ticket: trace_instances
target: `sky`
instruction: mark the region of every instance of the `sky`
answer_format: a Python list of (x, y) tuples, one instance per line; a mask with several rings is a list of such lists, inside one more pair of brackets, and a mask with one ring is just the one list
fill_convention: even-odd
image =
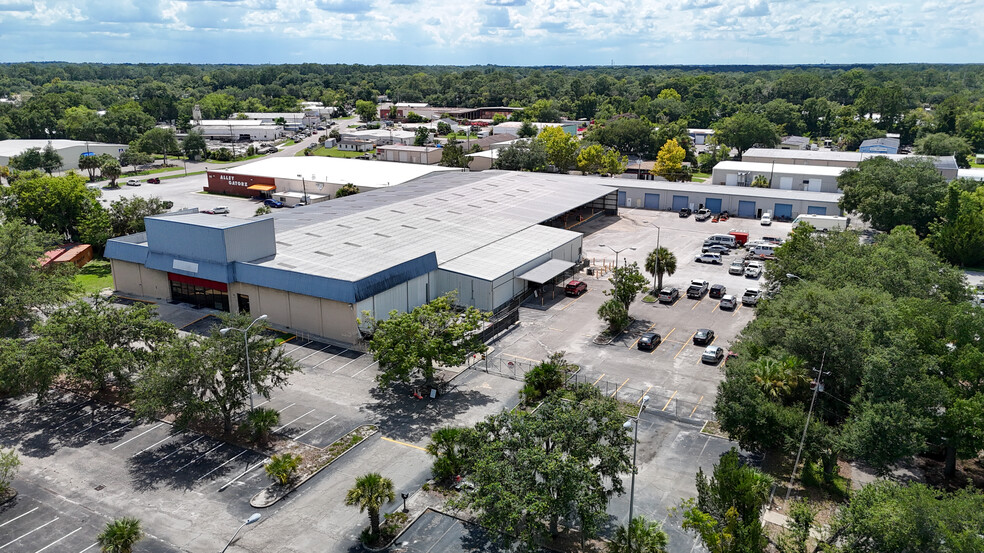
[(36, 61), (188, 63), (345, 63), (433, 65), (610, 65), (893, 63), (927, 62), (958, 63), (984, 62), (984, 0), (604, 0), (0, 0), (0, 62)]

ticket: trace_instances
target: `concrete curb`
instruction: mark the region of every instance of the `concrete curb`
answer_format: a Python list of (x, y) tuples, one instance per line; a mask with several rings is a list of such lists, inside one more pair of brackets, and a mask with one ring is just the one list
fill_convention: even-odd
[(332, 444), (345, 439), (361, 428), (368, 426), (372, 427), (372, 431), (363, 437), (359, 443), (347, 449), (336, 457), (299, 481), (286, 488), (278, 484), (273, 484), (265, 488), (253, 496), (250, 500), (250, 505), (255, 508), (266, 508), (272, 506), (331, 465), (367, 441), (372, 436), (380, 432), (377, 425), (360, 425), (357, 427)]

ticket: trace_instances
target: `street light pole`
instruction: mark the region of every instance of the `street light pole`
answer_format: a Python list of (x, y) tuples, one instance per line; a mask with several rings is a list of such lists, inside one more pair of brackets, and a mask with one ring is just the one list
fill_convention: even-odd
[[(645, 409), (650, 397), (647, 395), (643, 397), (641, 407), (638, 415), (634, 419), (633, 458), (630, 491), (630, 495), (629, 516), (626, 535), (627, 537), (627, 551), (631, 551), (631, 527), (633, 516), (635, 475), (637, 470), (637, 451), (639, 418)], [(633, 420), (629, 420), (622, 427), (629, 428), (633, 424)]]
[(235, 328), (229, 327), (220, 329), (220, 335), (226, 335), (230, 330), (234, 330), (242, 332), (244, 336), (244, 342), (246, 365), (246, 369), (248, 381), (250, 412), (254, 411), (253, 396), (253, 390), (250, 367), (248, 343), (248, 331), (257, 322), (269, 318), (265, 313), (255, 319), (244, 329)]
[(635, 247), (627, 247), (617, 250), (611, 247), (604, 244), (600, 244), (599, 246), (606, 247), (615, 253), (616, 256), (615, 261), (615, 267), (618, 268), (618, 256), (622, 251), (631, 250), (635, 250)]
[(304, 195), (304, 200), (305, 206), (308, 202), (308, 198), (306, 190), (306, 182), (304, 178), (301, 174), (296, 175), (302, 179), (302, 187)]
[(254, 513), (247, 519), (243, 523), (236, 531), (233, 536), (227, 544), (223, 549), (221, 553), (224, 553), (235, 539), (239, 532), (246, 526), (254, 523), (258, 521), (262, 516), (258, 513)]
[(785, 503), (788, 505), (789, 498), (791, 493), (791, 489), (804, 445), (809, 425), (811, 420), (816, 398), (822, 386), (821, 381), (823, 374), (823, 366), (825, 358), (825, 351), (823, 352), (819, 370), (814, 369), (817, 374), (817, 380), (815, 384), (806, 422), (797, 454), (796, 459), (792, 468), (789, 482), (787, 486), (787, 492), (785, 496)]

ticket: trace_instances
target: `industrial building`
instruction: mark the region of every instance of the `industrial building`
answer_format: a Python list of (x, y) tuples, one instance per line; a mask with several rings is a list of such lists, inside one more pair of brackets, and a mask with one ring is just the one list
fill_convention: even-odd
[(762, 176), (768, 181), (769, 187), (785, 190), (802, 190), (814, 192), (840, 192), (836, 178), (846, 169), (842, 167), (785, 164), (776, 162), (770, 163), (743, 161), (722, 161), (714, 166), (709, 183), (717, 185), (738, 186), (750, 186), (757, 176)]
[(837, 203), (842, 195), (838, 193), (735, 186), (723, 186), (709, 184), (619, 179), (611, 185), (618, 187), (618, 203), (619, 207), (678, 211), (685, 208), (694, 210), (707, 207), (712, 213), (727, 212), (733, 216), (759, 219), (764, 212), (771, 212), (774, 219), (781, 220), (786, 219), (790, 220), (799, 214), (840, 215), (841, 211)]
[(455, 171), (449, 168), (406, 164), (397, 164), (367, 160), (356, 160), (317, 156), (297, 157), (271, 157), (231, 168), (208, 170), (206, 192), (258, 198), (272, 198), (291, 206), (303, 203), (315, 203), (329, 199), (334, 196), (339, 188), (347, 184), (354, 184), (361, 192), (397, 185), (437, 171)]
[(108, 154), (117, 158), (129, 147), (125, 144), (102, 143), (91, 141), (81, 141), (61, 139), (12, 139), (0, 141), (0, 166), (8, 166), (12, 157), (19, 155), (32, 148), (44, 149), (49, 143), (62, 159), (62, 170), (69, 170), (78, 169), (79, 158), (84, 154), (95, 155)]
[(244, 117), (246, 119), (259, 121), (264, 125), (278, 125), (278, 120), (282, 120), (286, 130), (296, 130), (317, 125), (321, 119), (319, 111), (313, 110), (307, 110), (303, 112), (252, 112), (238, 113), (231, 116), (230, 119), (240, 119)]
[[(395, 187), (384, 188), (249, 220), (192, 213), (147, 217), (146, 232), (109, 240), (105, 256), (111, 260), (115, 288), (121, 293), (223, 310), (266, 314), (275, 325), (351, 345), (361, 339), (359, 318), (364, 310), (381, 319), (392, 310), (406, 311), (455, 289), (460, 304), (496, 311), (527, 292), (569, 274), (582, 255), (580, 234), (566, 228), (592, 217), (617, 213), (616, 190), (606, 183), (613, 179), (507, 172), (449, 172), (432, 174)], [(421, 166), (380, 163), (388, 168)]]
[(203, 120), (195, 121), (192, 129), (199, 131), (207, 139), (230, 141), (262, 141), (275, 140), (286, 135), (284, 127), (256, 119), (229, 119), (225, 120)]
[(958, 167), (954, 156), (912, 156), (893, 154), (854, 152), (838, 152), (822, 150), (818, 151), (810, 150), (791, 150), (760, 148), (751, 148), (742, 155), (742, 162), (772, 163), (781, 164), (855, 168), (864, 160), (880, 156), (887, 157), (895, 161), (923, 157), (933, 162), (937, 170), (948, 180), (956, 179)]
[(429, 165), (434, 165), (440, 162), (443, 154), (443, 148), (406, 145), (387, 145), (377, 147), (377, 159), (384, 161), (389, 161)]

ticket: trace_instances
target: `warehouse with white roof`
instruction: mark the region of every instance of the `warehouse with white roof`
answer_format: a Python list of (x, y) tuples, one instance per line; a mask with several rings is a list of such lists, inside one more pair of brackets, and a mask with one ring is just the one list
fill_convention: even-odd
[(567, 229), (566, 223), (617, 212), (617, 192), (610, 179), (493, 171), (480, 173), (446, 172), (431, 174), (402, 184), (248, 220), (197, 214), (173, 214), (146, 218), (146, 232), (108, 241), (105, 256), (111, 260), (115, 288), (122, 293), (224, 310), (267, 314), (273, 324), (351, 345), (361, 339), (358, 318), (363, 310), (383, 318), (392, 310), (407, 311), (451, 290), (458, 290), (458, 303), (486, 310), (499, 309), (524, 292), (563, 276), (581, 259), (581, 234)]

